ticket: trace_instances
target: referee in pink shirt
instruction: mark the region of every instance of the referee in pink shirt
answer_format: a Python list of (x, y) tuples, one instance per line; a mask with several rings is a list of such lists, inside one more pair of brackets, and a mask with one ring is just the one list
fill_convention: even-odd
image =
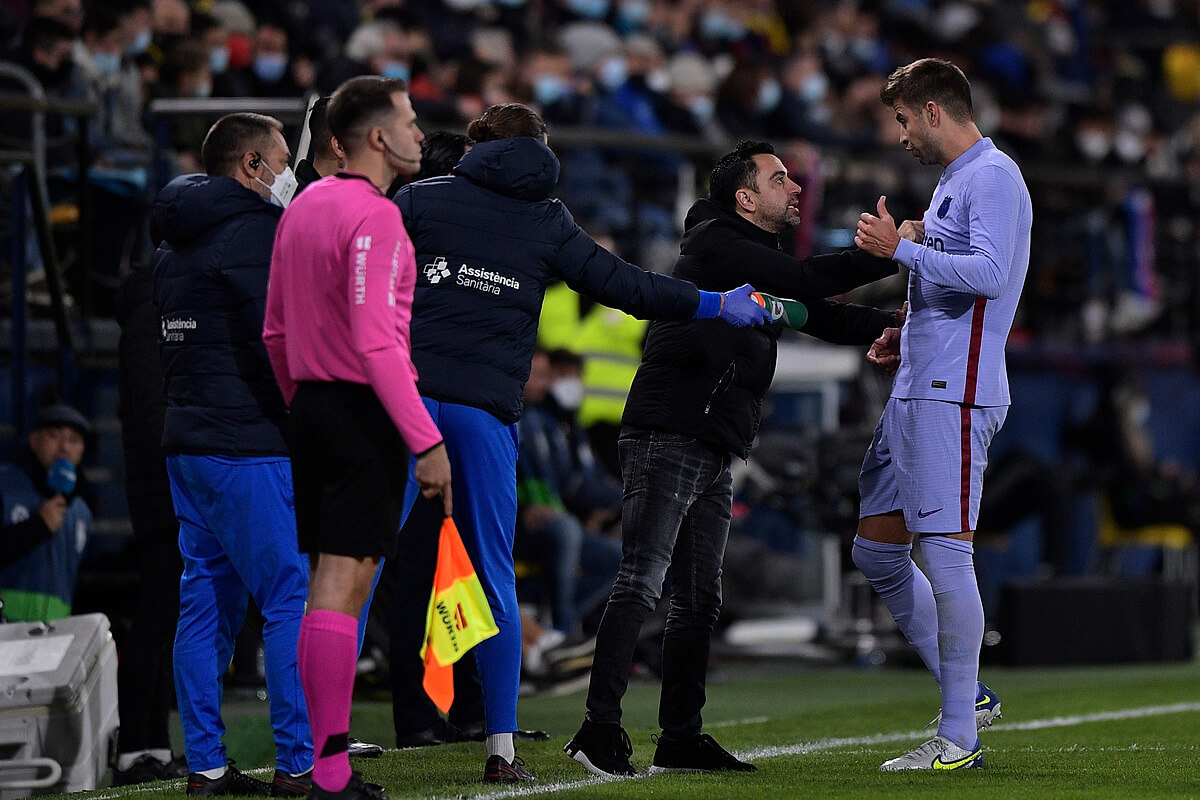
[(313, 800), (381, 800), (382, 789), (351, 772), (346, 753), (357, 647), (358, 622), (381, 556), (390, 556), (395, 548), (411, 453), (416, 455), (415, 476), (425, 497), (443, 496), (445, 514), (451, 513), (451, 469), (442, 437), (418, 395), (410, 351), (409, 326), (416, 271), (413, 248), (396, 205), (382, 194), (397, 174), (415, 174), (420, 167), (422, 139), (404, 81), (373, 76), (350, 79), (334, 94), (327, 109), (329, 128), (346, 152), (346, 168), (309, 186), (288, 208), (278, 226), (272, 260), (263, 337), (277, 380), (291, 409), (288, 442), (291, 451), (299, 546), (314, 559), (310, 595), (299, 641), (299, 670), (309, 710), (314, 745)]

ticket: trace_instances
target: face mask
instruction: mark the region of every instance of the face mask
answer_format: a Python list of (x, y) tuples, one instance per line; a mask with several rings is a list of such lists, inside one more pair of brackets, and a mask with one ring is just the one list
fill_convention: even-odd
[(1120, 159), (1127, 163), (1134, 163), (1146, 156), (1147, 144), (1143, 136), (1133, 131), (1123, 130), (1116, 134), (1113, 144), (1115, 152)]
[(225, 72), (228, 67), (229, 61), (229, 51), (224, 47), (218, 47), (209, 50), (209, 62), (210, 72), (215, 75)]
[(714, 98), (704, 95), (696, 95), (688, 103), (689, 109), (698, 122), (705, 123), (711, 119), (715, 111), (715, 102)]
[(520, 7), (525, 5), (526, 0), (494, 0), (496, 5), (507, 7)]
[(807, 105), (815, 104), (824, 98), (828, 89), (828, 80), (824, 73), (818, 71), (810, 74), (804, 78), (799, 88), (798, 95), (801, 101)]
[(209, 81), (198, 85), (194, 91), (193, 96), (203, 98), (211, 97), (213, 88), (212, 84)]
[(148, 49), (152, 41), (152, 33), (149, 29), (140, 31), (131, 43), (126, 47), (126, 54), (130, 56), (135, 56), (144, 52)]
[(610, 91), (614, 91), (624, 84), (628, 76), (625, 60), (619, 57), (610, 57), (604, 61), (599, 72), (598, 79), (603, 86)]
[(707, 11), (700, 17), (700, 30), (704, 38), (711, 39), (736, 41), (744, 35), (745, 30), (742, 24), (730, 16), (720, 11)]
[(645, 80), (647, 86), (650, 90), (659, 94), (664, 94), (670, 89), (671, 83), (670, 73), (663, 69), (656, 69), (646, 74)]
[(283, 76), (287, 67), (287, 56), (282, 54), (261, 54), (256, 56), (253, 65), (254, 74), (265, 83), (277, 83)]
[(381, 74), (383, 78), (409, 80), (411, 76), (411, 70), (409, 66), (403, 62), (395, 61), (387, 61)]
[(567, 6), (571, 11), (579, 16), (589, 19), (603, 19), (607, 14), (609, 10), (610, 4), (609, 0), (568, 0)]
[(639, 30), (645, 26), (651, 15), (651, 4), (645, 0), (629, 0), (618, 8), (616, 23), (618, 30), (626, 34)]
[(761, 113), (769, 113), (775, 109), (779, 104), (782, 94), (780, 84), (775, 79), (769, 79), (760, 86), (756, 102), (756, 109)]
[(566, 97), (570, 92), (570, 88), (567, 82), (558, 75), (550, 74), (545, 74), (537, 77), (534, 82), (533, 87), (534, 96), (538, 103), (544, 107), (553, 105)]
[(298, 187), (298, 182), (290, 166), (276, 174), (264, 160), (262, 166), (274, 176), (274, 183), (269, 185), (257, 177), (254, 179), (269, 189), (272, 203), (282, 208), (287, 208)]
[(551, 384), (548, 391), (551, 396), (560, 407), (567, 411), (575, 411), (581, 406), (584, 395), (584, 388), (580, 379), (573, 377), (560, 379)]
[(1111, 141), (1108, 135), (1101, 131), (1090, 130), (1077, 133), (1076, 142), (1081, 153), (1090, 160), (1096, 162), (1103, 160), (1111, 150)]
[(101, 74), (105, 76), (113, 76), (119, 72), (121, 63), (121, 56), (115, 53), (101, 52), (95, 52), (91, 54), (94, 65)]

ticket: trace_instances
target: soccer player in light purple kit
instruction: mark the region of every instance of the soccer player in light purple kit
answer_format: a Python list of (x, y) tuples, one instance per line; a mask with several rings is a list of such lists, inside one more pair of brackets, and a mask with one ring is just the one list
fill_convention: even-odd
[[(854, 242), (872, 255), (891, 257), (909, 269), (907, 317), (901, 329), (887, 329), (866, 357), (895, 375), (893, 389), (866, 455), (860, 476), (860, 522), (852, 556), (939, 684), (942, 704), (936, 736), (912, 751), (882, 764), (880, 770), (981, 768), (984, 762), (977, 732), (999, 715), (999, 699), (977, 679), (984, 616), (973, 566), (973, 538), (990, 440), (1004, 423), (1010, 397), (1003, 352), (1029, 266), (1032, 200), (1016, 164), (980, 133), (973, 120), (970, 85), (962, 71), (946, 60), (922, 59), (895, 70), (880, 91), (881, 101), (894, 110), (901, 129), (900, 141), (923, 165), (940, 164), (945, 169), (923, 218), (923, 245), (901, 238), (881, 196), (876, 215), (862, 214)], [(926, 570), (917, 569), (910, 556), (915, 534), (918, 538)]]

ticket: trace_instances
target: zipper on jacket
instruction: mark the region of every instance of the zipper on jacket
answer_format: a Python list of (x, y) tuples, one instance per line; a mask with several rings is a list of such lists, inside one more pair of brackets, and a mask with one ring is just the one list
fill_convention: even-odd
[(732, 383), (736, 374), (736, 361), (731, 361), (725, 372), (712, 392), (704, 410), (704, 414), (709, 414), (713, 405), (728, 389)]

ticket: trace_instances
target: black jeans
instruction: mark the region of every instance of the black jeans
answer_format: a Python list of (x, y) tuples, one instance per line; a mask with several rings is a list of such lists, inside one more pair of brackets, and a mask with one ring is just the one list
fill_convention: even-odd
[(622, 429), (619, 445), (624, 483), (622, 564), (598, 631), (587, 704), (587, 719), (596, 722), (620, 723), (622, 698), (627, 688), (629, 668), (644, 620), (660, 598), (665, 577), (671, 575), (671, 593), (663, 646), (663, 680), (658, 721), (665, 734), (682, 738), (701, 732), (701, 710), (704, 704), (710, 640), (721, 607), (721, 567), (731, 519), (732, 490), (729, 455), (719, 455), (690, 437), (629, 427)]

